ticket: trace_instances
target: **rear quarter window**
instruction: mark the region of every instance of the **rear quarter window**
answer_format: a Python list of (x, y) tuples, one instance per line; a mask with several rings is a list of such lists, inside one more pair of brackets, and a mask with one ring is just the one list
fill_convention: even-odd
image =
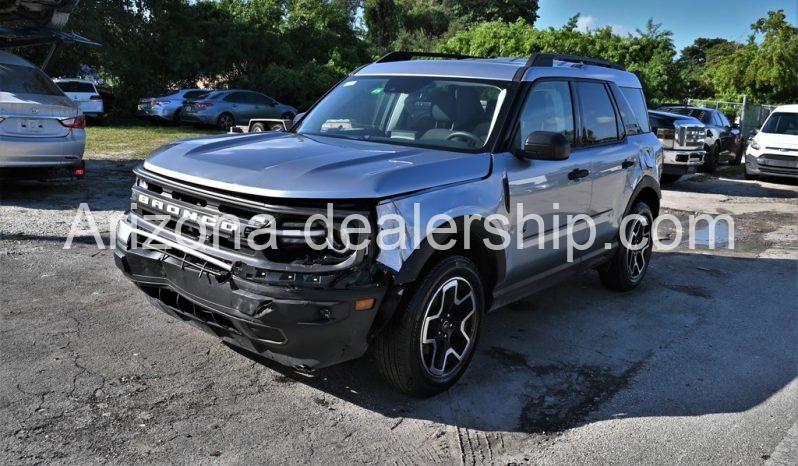
[(647, 133), (651, 131), (648, 116), (648, 111), (644, 95), (641, 88), (621, 87), (620, 89), (633, 111), (637, 124), (643, 133)]
[(0, 64), (0, 92), (41, 95), (63, 96), (63, 92), (59, 88), (47, 75), (37, 68), (11, 64)]

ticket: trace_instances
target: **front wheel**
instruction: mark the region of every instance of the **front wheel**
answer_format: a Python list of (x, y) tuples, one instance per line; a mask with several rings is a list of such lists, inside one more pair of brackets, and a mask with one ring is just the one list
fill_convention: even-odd
[(418, 280), (418, 286), (412, 294), (406, 306), (388, 327), (379, 335), (375, 344), (375, 353), (381, 375), (393, 386), (407, 394), (422, 397), (431, 396), (447, 390), (462, 376), (469, 364), (479, 337), (481, 322), (484, 311), (484, 288), (476, 267), (469, 259), (461, 256), (453, 256), (444, 259)]
[(620, 291), (627, 291), (633, 289), (641, 283), (649, 267), (653, 245), (652, 235), (653, 215), (650, 207), (644, 202), (637, 202), (628, 214), (636, 216), (625, 223), (625, 236), (621, 238), (620, 244), (609, 262), (598, 268), (601, 281), (608, 288)]
[(699, 167), (699, 171), (707, 173), (714, 173), (717, 167), (720, 149), (718, 144), (716, 143), (706, 151), (706, 153), (703, 165)]

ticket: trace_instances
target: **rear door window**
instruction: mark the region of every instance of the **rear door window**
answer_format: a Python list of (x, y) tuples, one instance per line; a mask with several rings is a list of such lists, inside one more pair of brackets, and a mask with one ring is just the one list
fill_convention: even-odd
[(236, 92), (229, 95), (223, 99), (228, 102), (239, 103), (248, 103), (249, 101), (248, 97), (248, 93), (240, 92)]
[(24, 94), (63, 96), (63, 92), (59, 88), (50, 78), (39, 69), (32, 67), (10, 64), (0, 64), (0, 92)]
[(610, 88), (612, 93), (619, 113), (622, 121), (621, 122), (622, 134), (631, 135), (640, 134), (642, 131), (635, 115), (625, 97), (615, 84), (610, 84)]
[(619, 140), (619, 127), (615, 111), (605, 85), (598, 82), (585, 82), (581, 81), (577, 83), (582, 119), (582, 142), (587, 145), (611, 143)]
[(641, 132), (646, 133), (651, 131), (648, 118), (648, 111), (645, 98), (642, 89), (629, 87), (621, 87), (620, 89), (631, 107), (636, 119), (635, 120), (638, 125), (639, 125)]

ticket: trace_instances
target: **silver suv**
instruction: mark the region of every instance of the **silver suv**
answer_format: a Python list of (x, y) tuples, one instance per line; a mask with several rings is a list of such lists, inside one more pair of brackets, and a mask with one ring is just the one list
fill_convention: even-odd
[(115, 257), (118, 267), (162, 310), (222, 338), (226, 342), (299, 369), (314, 369), (356, 358), (373, 348), (380, 372), (398, 389), (417, 396), (433, 395), (453, 385), (468, 367), (487, 314), (580, 271), (597, 268), (603, 284), (614, 290), (631, 290), (642, 281), (650, 264), (652, 223), (659, 210), (662, 148), (649, 127), (646, 104), (639, 80), (616, 64), (582, 57), (540, 53), (528, 59), (479, 59), (448, 55), (396, 52), (353, 72), (296, 121), (289, 131), (194, 139), (157, 149), (135, 173), (131, 210), (117, 228)]

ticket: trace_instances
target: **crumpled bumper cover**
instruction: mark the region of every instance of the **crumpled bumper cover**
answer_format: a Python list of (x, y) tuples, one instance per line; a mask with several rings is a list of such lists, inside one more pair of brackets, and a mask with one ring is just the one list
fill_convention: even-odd
[[(154, 249), (133, 248), (117, 243), (114, 262), (149, 298), (152, 303), (169, 315), (190, 323), (228, 343), (290, 367), (314, 369), (361, 357), (367, 349), (369, 331), (386, 293), (386, 287), (379, 284), (341, 289), (296, 288), (261, 284), (230, 274), (221, 275), (201, 270), (174, 257)], [(375, 305), (369, 311), (354, 311), (354, 301), (365, 298), (375, 298)]]

